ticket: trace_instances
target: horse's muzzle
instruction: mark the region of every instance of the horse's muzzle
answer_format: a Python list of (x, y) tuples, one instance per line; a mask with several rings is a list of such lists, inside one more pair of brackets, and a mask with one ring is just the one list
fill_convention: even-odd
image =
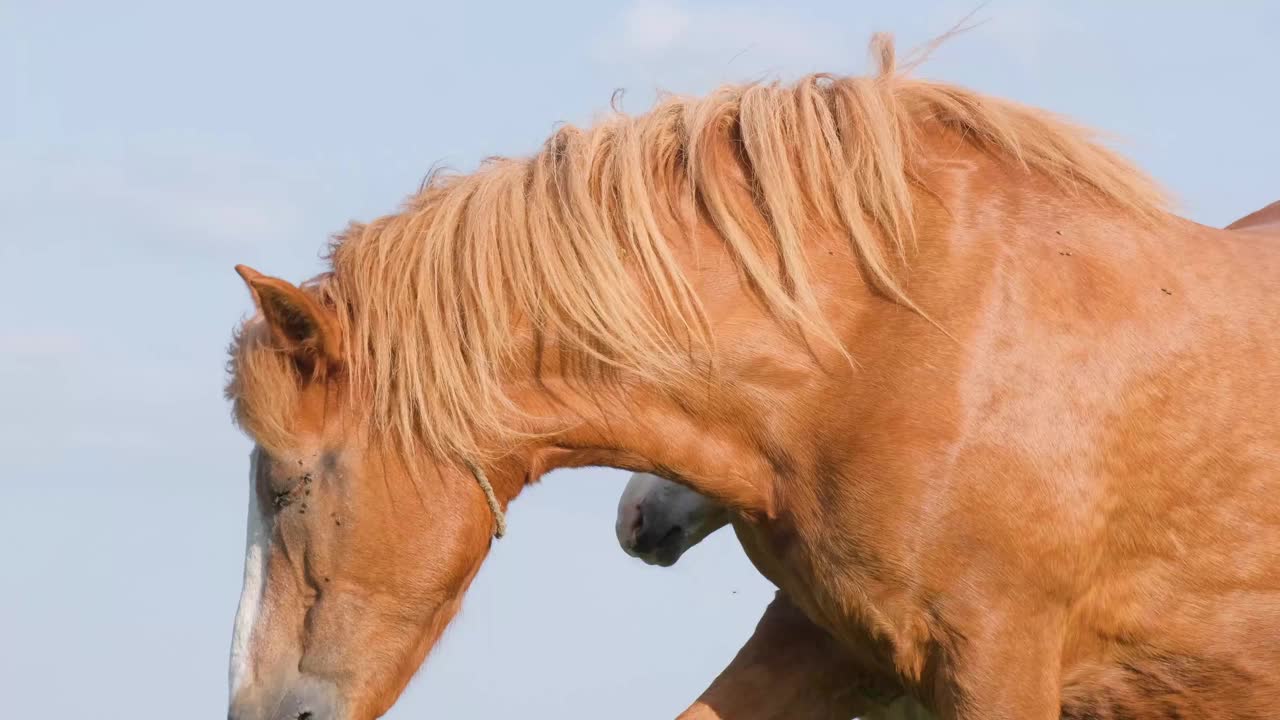
[(275, 693), (254, 693), (247, 697), (237, 697), (233, 702), (227, 716), (228, 720), (348, 720), (348, 716), (336, 686), (327, 681), (302, 676), (296, 679), (291, 686)]

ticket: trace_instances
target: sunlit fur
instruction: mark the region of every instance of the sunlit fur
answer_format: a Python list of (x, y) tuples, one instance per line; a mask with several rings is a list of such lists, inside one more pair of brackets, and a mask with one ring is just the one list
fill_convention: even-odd
[[(843, 720), (856, 714), (864, 720), (929, 720), (934, 716), (911, 696), (902, 696), (886, 707), (858, 693), (857, 668), (849, 668), (846, 650), (831, 642), (830, 636), (794, 610), (783, 594), (767, 609), (755, 632), (735, 658), (707, 690), (678, 720), (766, 720), (773, 717), (795, 720)], [(708, 522), (713, 526), (684, 533), (685, 540), (674, 557), (701, 541), (719, 523), (717, 503), (687, 487), (649, 475), (634, 474), (620, 497), (617, 519), (619, 541), (628, 554), (636, 554), (628, 545), (633, 535), (622, 530), (640, 524), (656, 536), (663, 536), (673, 523)], [(1227, 224), (1226, 230), (1280, 232), (1280, 200)], [(1122, 697), (1125, 691), (1122, 687), (1116, 694)]]
[(809, 78), (790, 88), (757, 85), (724, 89), (703, 100), (663, 100), (651, 114), (559, 133), (530, 161), (497, 161), (471, 175), (434, 179), (403, 213), (351, 230), (334, 247), (331, 272), (302, 287), (240, 267), (260, 310), (233, 348), (230, 391), (240, 423), (262, 446), (256, 489), (272, 522), (262, 609), (244, 656), (250, 671), (231, 704), (237, 720), (278, 720), (274, 707), (327, 720), (368, 720), (389, 709), (458, 609), (492, 542), (494, 519), (468, 462), (487, 475), (501, 509), (553, 468), (604, 465), (669, 477), (724, 505), (747, 556), (798, 614), (831, 639), (856, 686), (850, 701), (908, 693), (946, 720), (1269, 716), (1280, 703), (1280, 565), (1280, 427), (1273, 399), (1280, 396), (1280, 245), (1258, 228), (1226, 233), (1166, 214), (1151, 183), (1075, 129), (1036, 110), (897, 74), (887, 42), (877, 42), (880, 70), (873, 79)]
[[(875, 77), (808, 76), (793, 85), (759, 84), (725, 86), (703, 98), (667, 97), (646, 115), (610, 117), (587, 131), (565, 126), (531, 159), (493, 159), (471, 175), (433, 176), (402, 212), (351, 228), (332, 245), (332, 272), (314, 281), (316, 292), (338, 311), (352, 390), (366, 400), (375, 423), (405, 443), (443, 457), (484, 457), (522, 427), (501, 380), (528, 340), (511, 331), (518, 326), (551, 338), (584, 377), (615, 369), (685, 393), (709, 376), (697, 365), (715, 339), (676, 251), (692, 221), (677, 208), (681, 199), (692, 198), (770, 314), (814, 340), (840, 344), (815, 300), (802, 238), (819, 226), (848, 240), (863, 272), (890, 295), (909, 305), (896, 270), (915, 243), (912, 190), (921, 128), (945, 125), (986, 151), (1005, 157), (1093, 200), (1148, 216), (1163, 207), (1163, 198), (1147, 177), (1091, 140), (1088, 133), (1045, 112), (946, 84), (913, 79), (896, 70), (892, 42), (879, 35), (871, 47), (879, 67)], [(250, 328), (234, 348), (232, 395), (241, 424), (262, 440), (286, 445), (294, 370)], [(739, 166), (750, 187), (722, 171), (726, 162)]]

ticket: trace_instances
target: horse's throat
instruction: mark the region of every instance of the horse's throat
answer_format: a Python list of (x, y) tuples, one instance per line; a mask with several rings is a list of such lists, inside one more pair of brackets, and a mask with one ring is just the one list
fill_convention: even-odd
[(788, 595), (814, 621), (831, 629), (839, 619), (827, 616), (819, 609), (828, 605), (823, 600), (827, 590), (822, 578), (810, 570), (813, 566), (804, 547), (782, 520), (755, 522), (733, 519), (734, 530), (749, 560), (763, 576)]

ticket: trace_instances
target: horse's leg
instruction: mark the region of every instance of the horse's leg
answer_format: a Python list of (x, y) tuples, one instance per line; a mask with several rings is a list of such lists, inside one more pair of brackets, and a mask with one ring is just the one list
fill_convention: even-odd
[(869, 684), (861, 685), (855, 680), (861, 676), (857, 665), (827, 632), (816, 626), (780, 592), (765, 612), (754, 633), (729, 665), (691, 707), (676, 720), (847, 720), (877, 708), (866, 693)]

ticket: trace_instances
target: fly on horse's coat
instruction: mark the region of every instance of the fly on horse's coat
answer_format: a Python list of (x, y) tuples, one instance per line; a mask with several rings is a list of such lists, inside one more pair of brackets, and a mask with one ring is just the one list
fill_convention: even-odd
[[(840, 680), (852, 708), (908, 693), (941, 718), (1263, 718), (1280, 704), (1280, 321), (1280, 246), (1262, 230), (1220, 231), (1171, 215), (1157, 186), (1082, 130), (1043, 111), (900, 72), (887, 38), (872, 41), (879, 71), (871, 77), (809, 76), (792, 85), (728, 85), (703, 98), (665, 97), (648, 114), (558, 130), (532, 158), (495, 160), (472, 174), (434, 178), (400, 213), (348, 229), (331, 247), (331, 270), (299, 286), (240, 267), (258, 308), (232, 344), (229, 392), (237, 422), (256, 441), (248, 555), (232, 662), (231, 717), (237, 720), (366, 720), (387, 711), (456, 612), (513, 497), (552, 468), (603, 465), (668, 476), (725, 506), (750, 560), (784, 592), (787, 608), (768, 610), (761, 628), (800, 621), (819, 627), (841, 656)], [(711, 698), (698, 717), (742, 718)]]

